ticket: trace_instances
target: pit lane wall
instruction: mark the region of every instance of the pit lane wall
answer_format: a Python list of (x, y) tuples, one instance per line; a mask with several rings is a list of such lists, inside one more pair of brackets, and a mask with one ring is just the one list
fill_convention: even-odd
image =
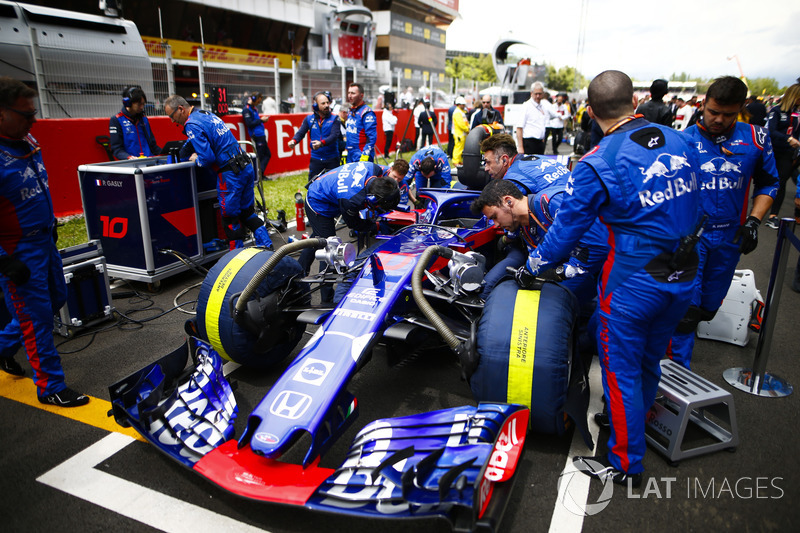
[[(109, 135), (109, 117), (77, 119), (41, 119), (34, 124), (31, 132), (40, 144), (49, 179), (49, 184), (56, 217), (62, 217), (83, 213), (77, 170), (79, 165), (109, 161), (104, 149), (95, 138)], [(267, 170), (269, 174), (275, 174), (308, 169), (309, 161), (309, 143), (307, 134), (301, 144), (290, 150), (287, 145), (306, 115), (302, 114), (272, 114), (265, 126), (272, 157)], [(167, 116), (156, 116), (149, 119), (156, 140), (161, 147), (168, 141), (185, 139), (181, 127), (173, 124)], [(250, 140), (241, 115), (228, 115), (222, 117), (237, 139)], [(447, 143), (447, 109), (436, 109), (438, 135), (442, 143)], [(395, 131), (395, 143), (402, 136), (412, 115), (411, 110), (397, 110), (398, 122)], [(382, 111), (378, 111), (378, 149), (381, 154), (386, 141), (380, 126)], [(416, 131), (412, 123), (404, 136), (414, 141)]]

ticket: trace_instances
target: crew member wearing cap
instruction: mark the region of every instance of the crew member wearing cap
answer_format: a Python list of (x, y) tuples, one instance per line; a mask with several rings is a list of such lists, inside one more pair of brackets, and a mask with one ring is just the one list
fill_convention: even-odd
[(195, 152), (189, 158), (200, 166), (213, 169), (217, 175), (217, 195), (225, 233), (231, 249), (241, 247), (246, 234), (246, 228), (252, 232), (257, 245), (272, 248), (272, 243), (268, 231), (254, 211), (254, 186), (255, 178), (250, 157), (242, 152), (236, 139), (221, 119), (212, 113), (190, 106), (184, 98), (178, 95), (170, 95), (165, 102), (165, 112), (173, 122), (182, 126)]
[(266, 168), (271, 157), (271, 153), (267, 143), (264, 125), (267, 121), (269, 117), (260, 115), (258, 109), (263, 99), (262, 93), (254, 92), (248, 100), (246, 105), (242, 112), (243, 119), (248, 130), (249, 135), (255, 144), (257, 156), (262, 177), (266, 177)]
[(470, 129), (465, 110), (466, 108), (466, 101), (463, 96), (458, 96), (455, 102), (456, 108), (453, 113), (453, 128), (454, 144), (452, 161), (453, 165), (459, 165), (463, 163), (463, 153), (466, 137)]
[[(400, 201), (400, 194), (398, 184), (405, 176), (404, 167), (391, 168), (370, 162), (358, 162), (346, 164), (336, 169), (327, 172), (310, 184), (305, 202), (305, 212), (312, 230), (312, 237), (326, 238), (336, 235), (336, 224), (335, 219), (341, 216), (349, 228), (359, 231), (365, 231), (376, 223), (372, 220), (361, 218), (359, 213), (364, 209), (373, 209), (384, 212), (394, 209)], [(314, 257), (314, 250), (306, 249), (300, 254), (299, 263), (308, 274)], [(331, 302), (333, 298), (333, 290), (329, 287), (324, 287), (321, 291), (322, 302)]]

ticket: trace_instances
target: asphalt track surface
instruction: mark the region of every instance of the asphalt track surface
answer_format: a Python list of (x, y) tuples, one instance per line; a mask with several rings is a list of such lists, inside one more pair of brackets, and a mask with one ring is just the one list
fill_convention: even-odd
[[(184, 342), (183, 325), (188, 316), (174, 310), (137, 328), (107, 322), (82, 333), (104, 329), (93, 336), (82, 336), (60, 346), (69, 386), (93, 396), (88, 406), (74, 409), (50, 408), (37, 403), (30, 369), (21, 352), (16, 358), (27, 369), (27, 378), (15, 378), (0, 371), (0, 530), (7, 532), (53, 531), (68, 532), (102, 531), (131, 532), (158, 530), (173, 532), (230, 531), (310, 532), (393, 531), (450, 531), (446, 520), (376, 520), (316, 513), (299, 508), (247, 501), (223, 491), (169, 459), (106, 416), (109, 385), (173, 350)], [(499, 530), (510, 532), (553, 531), (563, 532), (794, 531), (800, 521), (800, 456), (797, 435), (799, 391), (785, 398), (762, 398), (732, 389), (721, 376), (730, 367), (752, 367), (757, 338), (753, 334), (747, 347), (699, 339), (694, 352), (693, 370), (733, 394), (741, 442), (734, 453), (723, 451), (685, 460), (674, 468), (652, 449), (648, 450), (642, 487), (631, 491), (615, 485), (612, 495), (597, 481), (568, 473), (562, 475), (570, 454), (589, 455), (589, 450), (571, 432), (559, 437), (529, 433), (515, 488)], [(337, 467), (358, 429), (371, 420), (473, 403), (467, 384), (461, 380), (453, 355), (444, 352), (420, 354), (393, 368), (377, 356), (353, 378), (349, 389), (357, 396), (361, 411), (359, 419), (327, 456), (321, 466)], [(800, 296), (789, 289), (798, 252), (791, 250), (767, 369), (798, 388), (800, 377), (795, 338)], [(113, 300), (117, 310), (141, 320), (172, 308), (175, 295), (202, 278), (190, 272), (164, 280), (159, 294), (148, 294), (140, 283), (134, 287), (144, 296)], [(265, 373), (228, 366), (229, 378), (238, 382), (237, 435), (241, 434), (248, 415), (285, 366)], [(754, 270), (757, 287), (766, 297), (777, 232), (762, 225), (758, 250), (742, 259), (739, 267)], [(592, 368), (592, 415), (599, 407), (599, 375), (596, 359)], [(790, 217), (794, 186), (790, 184), (782, 215)], [(193, 300), (198, 292), (192, 289), (181, 301)], [(584, 516), (577, 504), (586, 504), (590, 516)], [(559, 479), (569, 493), (559, 495)], [(608, 434), (600, 431), (601, 451)], [(130, 290), (124, 284), (113, 292)]]

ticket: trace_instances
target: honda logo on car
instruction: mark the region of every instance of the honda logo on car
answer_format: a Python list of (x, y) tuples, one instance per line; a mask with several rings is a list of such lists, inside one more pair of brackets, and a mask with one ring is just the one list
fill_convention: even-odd
[(274, 415), (283, 418), (294, 420), (300, 418), (306, 411), (312, 402), (312, 398), (308, 395), (293, 391), (285, 390), (278, 395), (270, 406), (270, 412)]
[(307, 357), (303, 362), (303, 364), (294, 376), (292, 380), (317, 386), (321, 385), (329, 372), (334, 366), (333, 362)]

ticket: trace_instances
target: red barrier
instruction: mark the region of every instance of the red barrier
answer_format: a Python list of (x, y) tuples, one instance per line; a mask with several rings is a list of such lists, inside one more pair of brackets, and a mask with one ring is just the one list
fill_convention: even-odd
[[(77, 176), (78, 165), (109, 161), (104, 148), (95, 141), (98, 136), (108, 136), (109, 118), (88, 118), (84, 119), (41, 119), (34, 124), (31, 132), (41, 145), (44, 162), (49, 176), (49, 184), (56, 216), (60, 217), (83, 213)], [(291, 150), (287, 144), (301, 124), (305, 114), (280, 114), (271, 116), (265, 125), (268, 143), (272, 154), (267, 170), (268, 174), (274, 174), (307, 169), (309, 162), (308, 134), (302, 142)], [(157, 142), (162, 145), (168, 141), (185, 139), (181, 127), (174, 124), (165, 116), (149, 118)], [(241, 114), (222, 117), (237, 138), (243, 140), (249, 139)], [(410, 110), (397, 110), (398, 121), (395, 131), (395, 142), (399, 142), (407, 123), (412, 116)], [(441, 141), (447, 142), (446, 120), (447, 109), (437, 109), (437, 132)], [(385, 143), (379, 110), (378, 115), (378, 137), (377, 148), (381, 153)], [(413, 141), (415, 137), (415, 128), (410, 126), (405, 136)]]

